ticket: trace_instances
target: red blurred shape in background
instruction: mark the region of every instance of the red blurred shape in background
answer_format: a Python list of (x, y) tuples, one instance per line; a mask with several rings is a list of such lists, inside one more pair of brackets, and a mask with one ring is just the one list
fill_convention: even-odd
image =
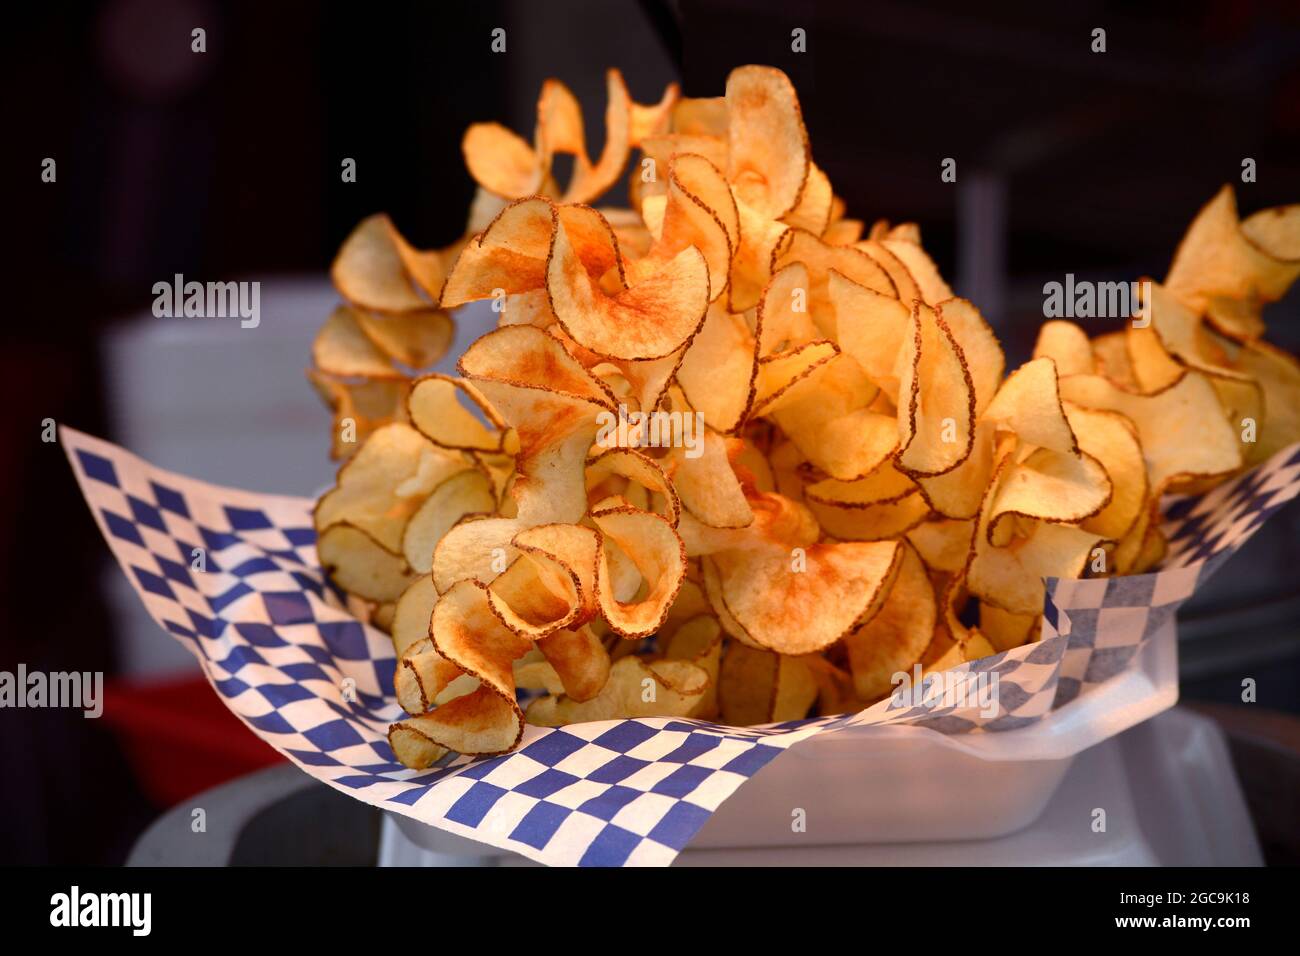
[(105, 685), (104, 720), (114, 731), (144, 793), (159, 807), (170, 807), (195, 794), (285, 759), (246, 727), (225, 706), (204, 679), (198, 678), (145, 684), (111, 681)]

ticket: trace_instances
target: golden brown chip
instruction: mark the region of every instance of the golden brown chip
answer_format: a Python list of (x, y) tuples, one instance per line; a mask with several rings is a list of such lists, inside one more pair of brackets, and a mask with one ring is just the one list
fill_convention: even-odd
[(845, 640), (856, 693), (865, 700), (874, 700), (889, 694), (895, 672), (908, 672), (921, 657), (931, 640), (937, 617), (935, 594), (925, 567), (916, 549), (905, 543), (900, 546), (901, 556), (897, 575), (879, 612), (868, 622), (850, 633)]
[(768, 218), (778, 219), (795, 210), (801, 197), (810, 168), (809, 145), (795, 89), (783, 72), (769, 67), (745, 66), (731, 71), (726, 86), (728, 164), (727, 177), (743, 202)]
[(559, 726), (570, 723), (644, 717), (686, 717), (698, 705), (709, 684), (709, 674), (696, 664), (682, 660), (645, 661), (629, 655), (612, 664), (608, 679), (597, 696), (587, 701), (578, 701), (566, 696), (548, 696), (532, 701), (527, 710), (527, 722), (541, 726)]

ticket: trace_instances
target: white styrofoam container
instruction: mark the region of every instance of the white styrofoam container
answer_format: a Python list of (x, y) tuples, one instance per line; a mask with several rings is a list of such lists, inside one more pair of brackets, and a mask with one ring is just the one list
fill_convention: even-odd
[[(1264, 861), (1222, 731), (1210, 718), (1176, 707), (1077, 755), (1042, 815), (1030, 825), (1009, 835), (982, 839), (865, 843), (828, 843), (817, 840), (818, 821), (810, 819), (808, 833), (800, 846), (766, 847), (704, 847), (693, 843), (674, 861), (676, 866), (1258, 866)], [(380, 866), (539, 866), (524, 857), (463, 839), (436, 852), (420, 847), (407, 833), (411, 819), (388, 813), (383, 822), (378, 860)], [(1106, 827), (1095, 826), (1097, 807), (1106, 809)]]
[[(815, 845), (878, 844), (987, 839), (1009, 834), (1029, 826), (1041, 815), (1078, 754), (1174, 706), (1178, 700), (1176, 627), (1172, 618), (1144, 644), (1125, 671), (1033, 724), (1019, 730), (951, 736), (924, 728), (900, 726), (862, 727), (824, 733), (798, 744), (776, 758), (719, 807), (690, 844), (690, 849), (809, 847)], [(406, 839), (431, 853), (462, 861), (510, 856), (508, 852), (453, 835), (405, 816), (388, 815)], [(806, 811), (807, 832), (795, 832), (791, 825), (794, 809)]]

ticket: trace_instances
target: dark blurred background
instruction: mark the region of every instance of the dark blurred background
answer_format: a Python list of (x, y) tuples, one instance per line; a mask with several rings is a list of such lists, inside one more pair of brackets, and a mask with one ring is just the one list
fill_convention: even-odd
[[(1243, 212), (1300, 200), (1300, 5), (1286, 2), (868, 3), (684, 0), (349, 4), (112, 0), (103, 3), (10, 6), (3, 60), (8, 307), (0, 364), (4, 466), (0, 471), (1, 669), (104, 670), (114, 689), (103, 721), (60, 710), (0, 711), (0, 862), (120, 862), (142, 828), (168, 803), (275, 757), (223, 712), (184, 654), (133, 607), (57, 447), (39, 441), (45, 417), (118, 441), (176, 470), (262, 490), (309, 494), (329, 479), (325, 419), (301, 374), (312, 332), (330, 305), (324, 277), (335, 248), (360, 217), (385, 209), (417, 246), (446, 245), (461, 233), (472, 191), (458, 145), (469, 122), (496, 118), (530, 139), (536, 92), (544, 76), (558, 75), (584, 102), (593, 148), (603, 140), (604, 68), (621, 67), (637, 100), (650, 103), (673, 78), (692, 96), (718, 96), (732, 67), (758, 61), (786, 69), (799, 89), (815, 155), (856, 218), (914, 221), (955, 289), (983, 306), (1015, 363), (1027, 357), (1042, 316), (1042, 283), (1069, 273), (1096, 279), (1160, 278), (1188, 221), (1224, 181), (1234, 182)], [(1224, 720), (1250, 720), (1263, 757), (1237, 754), (1243, 777), (1272, 776), (1272, 791), (1251, 798), (1257, 812), (1297, 816), (1296, 725), (1261, 711), (1300, 713), (1296, 507), (1275, 518), (1184, 616), (1184, 698), (1239, 704)], [(150, 316), (153, 283), (178, 273), (203, 280), (262, 279), (263, 327), (197, 330)], [(1267, 314), (1273, 341), (1300, 350), (1300, 293)], [(1239, 705), (1242, 676), (1259, 681), (1259, 712)], [(1279, 779), (1270, 755), (1291, 752), (1290, 776)], [(943, 158), (958, 160), (958, 183), (939, 181)], [(1242, 158), (1257, 160), (1258, 182), (1240, 183)], [(342, 158), (357, 160), (357, 183), (339, 181)], [(507, 30), (507, 53), (490, 52), (490, 32)], [(40, 182), (43, 158), (57, 160), (57, 182)], [(1093, 28), (1106, 29), (1106, 53), (1090, 52)], [(807, 31), (807, 53), (791, 52), (792, 29)], [(206, 53), (191, 52), (193, 28), (206, 30)]]

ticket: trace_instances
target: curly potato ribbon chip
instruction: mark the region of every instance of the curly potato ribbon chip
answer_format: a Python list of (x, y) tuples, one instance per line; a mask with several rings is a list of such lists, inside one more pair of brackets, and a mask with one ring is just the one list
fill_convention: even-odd
[(462, 520), (471, 515), (491, 515), (496, 511), (497, 497), (491, 478), (483, 467), (473, 467), (458, 472), (442, 481), (409, 519), (403, 531), (402, 552), (411, 568), (418, 573), (427, 574), (432, 570), (433, 555), (438, 542)]
[(805, 659), (747, 646), (741, 643), (730, 643), (722, 656), (718, 679), (718, 699), (723, 720), (734, 725), (764, 724), (804, 718), (817, 696), (818, 684), (813, 670)]
[(340, 294), (356, 309), (381, 313), (426, 312), (439, 300), (444, 281), (447, 251), (418, 252), (405, 241), (387, 215), (377, 214), (363, 220), (345, 240), (331, 268), (332, 279)]
[(996, 545), (1005, 545), (1010, 541), (1017, 518), (1066, 524), (1080, 524), (1097, 515), (1110, 503), (1114, 489), (1107, 473), (1097, 460), (1084, 453), (1074, 455), (1057, 452), (1049, 448), (1036, 448), (1022, 460), (1009, 463), (992, 504), (986, 531), (990, 542)]
[(728, 617), (737, 629), (732, 635), (746, 644), (787, 654), (802, 654), (820, 650), (836, 642), (878, 610), (898, 569), (898, 541), (811, 543), (799, 553), (773, 546), (719, 552), (704, 559), (709, 595), (725, 624)]
[(900, 547), (900, 560), (897, 576), (880, 610), (871, 620), (852, 631), (844, 640), (855, 691), (864, 700), (875, 700), (886, 696), (893, 685), (893, 674), (906, 672), (921, 658), (932, 638), (937, 616), (936, 598), (926, 567), (916, 549), (904, 542)]
[(655, 716), (688, 716), (704, 696), (710, 682), (709, 674), (697, 664), (684, 660), (644, 661), (629, 655), (612, 664), (608, 678), (598, 695), (586, 701), (579, 701), (567, 696), (550, 696), (538, 698), (528, 706), (527, 722), (540, 726), (561, 726), (569, 723)]
[(1190, 371), (1160, 392), (1144, 395), (1126, 392), (1102, 376), (1078, 375), (1061, 379), (1061, 393), (1064, 398), (1082, 407), (1120, 412), (1137, 427), (1153, 499), (1183, 483), (1190, 480), (1227, 476), (1242, 466), (1243, 460), (1241, 444), (1236, 433), (1223, 417), (1215, 390), (1204, 376)]
[(353, 455), (375, 431), (387, 425), (405, 421), (405, 401), (410, 387), (407, 379), (349, 381), (323, 373), (315, 369), (308, 369), (307, 378), (333, 414), (331, 450), (331, 458), (337, 460), (346, 459)]
[[(659, 636), (665, 641), (664, 658), (671, 660), (685, 660), (701, 668), (708, 676), (709, 682), (699, 700), (688, 715), (706, 720), (719, 717), (718, 690), (724, 633), (716, 618), (709, 613), (701, 613), (686, 620), (665, 636), (662, 627)], [(707, 600), (699, 593), (699, 600), (703, 601), (702, 610), (707, 608)]]
[(582, 702), (594, 699), (607, 684), (611, 668), (611, 660), (603, 644), (588, 625), (575, 629), (559, 629), (538, 640), (536, 645), (556, 673), (562, 693), (573, 701)]
[[(664, 621), (685, 576), (687, 557), (684, 544), (670, 524), (660, 516), (629, 507), (612, 507), (593, 511), (591, 518), (602, 534), (602, 556), (597, 568), (596, 589), (603, 617), (611, 630), (625, 638), (638, 639), (654, 633)], [(615, 582), (616, 574), (610, 554), (611, 549), (625, 557), (641, 576), (645, 593), (636, 601), (621, 600)]]
[(588, 490), (600, 487), (610, 476), (617, 476), (637, 485), (646, 492), (655, 495), (657, 501), (661, 502), (662, 512), (655, 508), (674, 528), (678, 525), (682, 504), (678, 489), (670, 479), (660, 461), (652, 458), (637, 450), (626, 448), (611, 448), (589, 459), (587, 464), (586, 479)]
[(563, 202), (591, 203), (614, 185), (626, 164), (632, 149), (666, 127), (679, 93), (676, 83), (667, 86), (659, 103), (644, 105), (633, 102), (620, 71), (612, 68), (606, 72), (607, 104), (605, 114), (605, 138), (600, 157), (593, 162), (587, 151), (582, 108), (571, 92), (558, 80), (548, 79), (543, 85), (537, 104), (537, 120), (533, 146), (497, 122), (471, 124), (462, 141), (462, 151), (469, 171), (481, 189), (506, 201), (541, 193), (555, 197), (561, 194), (552, 176), (554, 157), (561, 153), (573, 156), (573, 172), (562, 194)]
[(972, 450), (975, 429), (976, 395), (969, 367), (946, 322), (934, 309), (919, 301), (914, 303), (900, 360), (899, 411), (897, 422), (899, 468), (916, 477), (933, 477), (950, 472), (968, 458)]
[[(471, 383), (461, 379), (435, 373), (415, 380), (407, 397), (407, 416), (412, 426), (440, 448), (489, 453), (514, 453), (507, 425)], [(465, 403), (473, 407), (473, 412)]]
[(788, 77), (779, 70), (761, 66), (743, 66), (732, 71), (726, 82), (725, 104), (727, 113), (727, 177), (744, 203), (765, 217), (778, 219), (794, 211), (799, 203), (811, 166), (809, 143), (796, 93)]
[(470, 693), (449, 700), (428, 713), (397, 722), (389, 730), (389, 743), (405, 766), (426, 767), (448, 750), (464, 754), (489, 754), (509, 752), (523, 735), (523, 714), (515, 700), (512, 662), (530, 651), (533, 643), (503, 624), (492, 611), (486, 586), (474, 581), (460, 581), (437, 599), (428, 628), (434, 651), (480, 682), (479, 687)]
[(428, 575), (415, 578), (395, 602), (391, 633), (397, 660), (397, 668), (394, 680), (399, 702), (408, 713), (417, 714), (428, 711), (438, 695), (462, 672), (453, 664), (443, 668), (436, 663), (446, 660), (433, 649), (429, 636), (429, 623), (439, 595)]
[(686, 249), (693, 246), (703, 255), (708, 278), (710, 302), (719, 299), (727, 289), (738, 223), (733, 224), (729, 230), (723, 216), (736, 217), (735, 207), (726, 182), (721, 173), (704, 157), (686, 154), (675, 156), (669, 165), (668, 188), (657, 205), (662, 207), (656, 224), (650, 228), (656, 240), (646, 254), (628, 263), (628, 275), (633, 286), (653, 278)]
[(695, 245), (687, 245), (639, 277), (637, 282), (611, 297), (594, 284), (562, 221), (557, 224), (546, 275), (546, 287), (556, 319), (567, 334), (585, 348), (605, 357), (630, 360), (661, 359), (675, 352), (692, 338), (703, 322), (710, 297), (708, 260)]
[(1065, 320), (1051, 320), (1041, 325), (1032, 356), (1033, 359), (1048, 358), (1054, 362), (1059, 376), (1078, 374), (1092, 374), (1096, 369), (1091, 345), (1084, 330), (1076, 324)]
[(412, 369), (422, 369), (433, 365), (447, 353), (454, 336), (454, 324), (449, 314), (438, 308), (390, 315), (360, 312), (355, 314), (356, 321), (362, 332), (383, 355)]
[(1025, 363), (1004, 381), (981, 417), (1016, 434), (1022, 441), (1068, 455), (1078, 454), (1077, 439), (1066, 417), (1056, 366), (1050, 358), (1037, 358)]
[(319, 499), (313, 513), (315, 527), (319, 535), (335, 524), (346, 522), (370, 536), (381, 546), (395, 554), (401, 552), (403, 536), (407, 523), (437, 486), (450, 477), (473, 466), (462, 455), (436, 447), (408, 424), (393, 423), (376, 430), (339, 470), (334, 488)]
[(354, 376), (372, 379), (401, 378), (403, 374), (395, 368), (389, 358), (365, 333), (356, 312), (348, 306), (338, 306), (325, 322), (313, 343), (312, 356), (315, 367), (327, 375), (347, 377)]
[(984, 499), (965, 572), (965, 583), (971, 594), (1011, 614), (1041, 614), (1045, 594), (1044, 577), (1082, 578), (1095, 551), (1106, 539), (1073, 525), (1030, 519), (1020, 522), (1024, 531), (1003, 542), (994, 544), (991, 528), (1000, 491), (1017, 463), (1010, 444), (1004, 450)]
[(775, 421), (809, 461), (828, 475), (842, 481), (852, 481), (872, 473), (895, 452), (898, 444), (898, 427), (894, 415), (873, 404), (879, 393), (854, 360), (841, 353), (817, 365), (765, 403), (762, 412)]
[(547, 268), (557, 233), (563, 226), (568, 257), (580, 265), (590, 279), (599, 280), (608, 275), (615, 288), (623, 286), (623, 262), (614, 231), (599, 212), (585, 205), (559, 205), (541, 196), (516, 200), (505, 207), (480, 234), (466, 243), (449, 273), (439, 301), (444, 310), (476, 300), (529, 293), (547, 287)]
[(803, 263), (808, 272), (807, 305), (812, 322), (824, 336), (832, 339), (836, 338), (836, 316), (829, 290), (830, 275), (832, 271), (870, 290), (896, 298), (897, 291), (886, 270), (868, 254), (856, 248), (830, 245), (817, 236), (803, 229), (793, 228), (784, 239), (773, 261), (769, 274), (793, 262)]
[(1300, 274), (1300, 204), (1261, 211), (1243, 222), (1239, 219), (1234, 192), (1226, 184), (1194, 219), (1177, 250), (1164, 285), (1196, 312), (1202, 312), (1222, 333), (1244, 340), (1259, 338), (1265, 329), (1259, 314), (1261, 305), (1280, 299)]

